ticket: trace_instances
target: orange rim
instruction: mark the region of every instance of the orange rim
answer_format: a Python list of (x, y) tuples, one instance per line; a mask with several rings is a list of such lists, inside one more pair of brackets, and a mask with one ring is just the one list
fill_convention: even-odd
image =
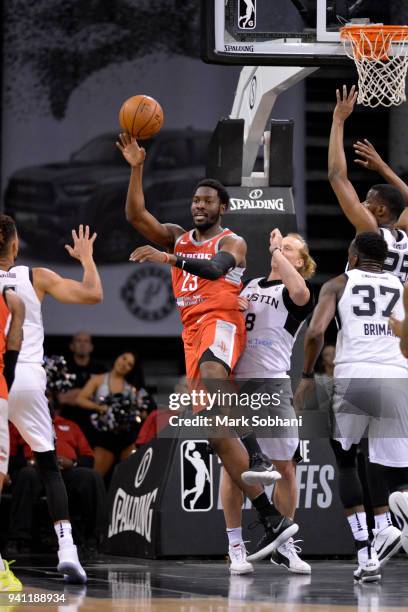
[(343, 42), (351, 41), (355, 47), (353, 50), (354, 59), (359, 60), (364, 59), (384, 61), (391, 59), (388, 54), (392, 43), (408, 41), (408, 26), (400, 26), (366, 25), (355, 24), (345, 26), (340, 29), (340, 37)]
[(357, 24), (344, 26), (340, 30), (340, 35), (341, 39), (347, 39), (352, 38), (358, 43), (363, 32), (369, 41), (375, 42), (379, 34), (392, 34), (392, 41), (403, 41), (408, 40), (408, 26), (382, 26), (378, 25), (364, 26)]

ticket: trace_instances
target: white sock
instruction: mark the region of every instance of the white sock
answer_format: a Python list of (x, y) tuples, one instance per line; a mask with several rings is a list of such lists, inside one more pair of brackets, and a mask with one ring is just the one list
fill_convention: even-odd
[(2, 558), (0, 554), (0, 571), (5, 571), (5, 569), (6, 569)]
[(377, 515), (374, 516), (375, 520), (375, 529), (379, 531), (380, 531), (392, 525), (392, 523), (391, 516), (389, 511), (385, 511), (387, 512)]
[(54, 524), (55, 531), (57, 535), (59, 547), (69, 545), (73, 545), (72, 533), (72, 529), (70, 521), (59, 521)]
[(227, 534), (230, 546), (237, 546), (243, 543), (242, 536), (242, 527), (239, 527), (235, 528), (227, 529)]
[(353, 534), (354, 539), (358, 541), (364, 541), (368, 540), (368, 531), (366, 519), (366, 512), (358, 512), (354, 514), (347, 517)]

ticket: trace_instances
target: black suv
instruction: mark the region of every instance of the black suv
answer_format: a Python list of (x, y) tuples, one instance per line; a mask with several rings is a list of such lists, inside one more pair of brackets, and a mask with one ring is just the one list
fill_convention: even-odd
[[(10, 178), (5, 195), (5, 212), (14, 218), (20, 235), (34, 255), (56, 257), (64, 252), (63, 245), (70, 241), (71, 229), (82, 223), (88, 225), (99, 234), (95, 244), (96, 256), (99, 261), (112, 262), (126, 261), (135, 247), (146, 242), (126, 221), (124, 211), (130, 168), (115, 145), (117, 134), (109, 133), (93, 139), (72, 155), (68, 162), (28, 167), (17, 171)], [(140, 143), (148, 150), (144, 173), (144, 189), (147, 209), (162, 222), (167, 221), (189, 227), (191, 223), (190, 204), (194, 186), (205, 174), (205, 164), (211, 132), (188, 128), (183, 130), (162, 130), (153, 140)]]

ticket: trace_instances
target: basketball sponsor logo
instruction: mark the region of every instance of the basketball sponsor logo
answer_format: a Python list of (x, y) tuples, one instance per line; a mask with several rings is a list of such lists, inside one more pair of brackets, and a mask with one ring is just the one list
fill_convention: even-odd
[(251, 30), (255, 29), (256, 25), (256, 0), (238, 0), (238, 27), (243, 30)]
[(143, 482), (149, 469), (152, 460), (153, 454), (153, 449), (149, 448), (145, 453), (139, 465), (136, 473), (135, 478), (134, 485), (137, 489)]
[[(158, 492), (158, 488), (141, 495), (131, 495), (120, 487), (116, 491), (114, 500), (111, 519), (108, 530), (108, 537), (110, 538), (118, 533), (129, 532), (133, 532), (138, 534), (148, 542), (151, 542), (151, 534), (154, 506)], [(136, 489), (140, 487), (144, 481), (149, 470), (153, 456), (153, 448), (148, 448), (138, 465), (135, 476), (134, 485)]]
[(284, 201), (282, 197), (270, 199), (264, 197), (263, 189), (253, 189), (248, 192), (248, 197), (239, 198), (231, 197), (229, 209), (231, 211), (252, 209), (275, 210), (283, 212), (285, 211)]
[(181, 507), (187, 512), (206, 512), (211, 510), (213, 506), (213, 478), (212, 457), (207, 450), (207, 442), (204, 440), (185, 440), (180, 446), (181, 484)]

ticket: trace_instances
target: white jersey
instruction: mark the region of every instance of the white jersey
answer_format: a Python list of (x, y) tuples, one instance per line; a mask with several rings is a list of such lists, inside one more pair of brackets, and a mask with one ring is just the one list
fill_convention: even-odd
[(399, 278), (404, 284), (408, 279), (408, 236), (403, 230), (395, 230), (397, 235), (395, 238), (391, 229), (384, 228), (380, 228), (381, 235), (387, 243), (388, 251), (383, 267), (384, 271), (390, 272)]
[(19, 363), (32, 363), (43, 364), (43, 352), (44, 332), (41, 309), (41, 303), (36, 294), (33, 286), (29, 267), (25, 266), (14, 266), (7, 272), (0, 269), (0, 290), (3, 291), (5, 287), (10, 287), (14, 289), (16, 293), (23, 301), (25, 305), (25, 318), (23, 328), (23, 341), (18, 360)]
[(403, 287), (400, 281), (394, 274), (387, 272), (370, 272), (357, 269), (353, 269), (345, 273), (348, 278), (343, 294), (337, 305), (339, 330), (337, 338), (335, 365), (348, 364), (364, 364), (369, 363), (408, 369), (408, 360), (402, 356), (399, 345), (399, 339), (393, 334), (389, 324), (389, 316), (393, 313), (397, 319), (404, 319), (403, 297)]
[(264, 278), (257, 278), (249, 282), (240, 294), (249, 300), (249, 308), (245, 316), (247, 335), (246, 347), (234, 370), (234, 375), (238, 378), (280, 378), (287, 377), (287, 373), (290, 369), (290, 365), (293, 346), (300, 329), (304, 321), (313, 308), (313, 302), (312, 291), (309, 302), (304, 306), (296, 306), (290, 298), (288, 290), (281, 280), (268, 281)]

